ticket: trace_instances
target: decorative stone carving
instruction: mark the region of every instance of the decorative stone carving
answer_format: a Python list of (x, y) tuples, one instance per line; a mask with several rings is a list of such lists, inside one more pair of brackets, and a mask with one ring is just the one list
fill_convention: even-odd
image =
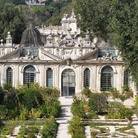
[(19, 57), (25, 57), (26, 53), (25, 49), (21, 49), (19, 55)]
[(69, 58), (65, 60), (65, 62), (67, 66), (71, 66), (72, 62), (72, 60), (73, 59)]
[(104, 57), (103, 55), (103, 59), (106, 60), (112, 60), (113, 59), (111, 54), (107, 51), (105, 55)]
[(12, 44), (12, 39), (10, 31), (9, 33), (8, 31), (6, 41), (6, 45), (7, 45), (11, 46)]
[(48, 44), (52, 45), (53, 43), (53, 38), (51, 32), (46, 39), (47, 40), (47, 44)]

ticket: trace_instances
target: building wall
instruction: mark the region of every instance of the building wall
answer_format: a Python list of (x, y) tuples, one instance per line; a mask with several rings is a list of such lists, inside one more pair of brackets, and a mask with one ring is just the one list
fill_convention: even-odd
[[(116, 87), (121, 93), (122, 87), (124, 84), (124, 72), (125, 68), (124, 68), (122, 59), (119, 54), (118, 50), (112, 46), (112, 47), (107, 43), (102, 40), (98, 40), (98, 38), (96, 38), (91, 42), (87, 31), (83, 39), (80, 35), (80, 29), (78, 28), (76, 23), (77, 21), (73, 12), (72, 13), (71, 17), (67, 17), (69, 16), (65, 14), (61, 22), (62, 22), (62, 26), (53, 26), (38, 28), (41, 34), (43, 39), (44, 45), (38, 47), (38, 57), (36, 58), (29, 57), (26, 54), (25, 57), (20, 56), (20, 53), (23, 47), (26, 46), (14, 45), (12, 43), (12, 38), (9, 32), (8, 33), (5, 45), (2, 41), (0, 44), (0, 85), (3, 86), (7, 79), (6, 76), (6, 71), (8, 67), (12, 67), (13, 71), (12, 85), (17, 88), (19, 85), (23, 85), (23, 78), (24, 68), (29, 65), (35, 66), (36, 72), (36, 82), (41, 86), (46, 86), (47, 75), (46, 72), (49, 67), (53, 70), (53, 86), (59, 89), (62, 95), (63, 78), (62, 75), (64, 71), (68, 69), (72, 70), (75, 74), (75, 93), (81, 92), (84, 87), (84, 71), (87, 67), (90, 71), (90, 84), (89, 88), (90, 88), (92, 92), (101, 92), (101, 75), (102, 69), (106, 66), (112, 67), (113, 71), (113, 82), (112, 87)], [(134, 82), (130, 81), (129, 85), (136, 95), (136, 87)], [(100, 50), (100, 55), (99, 53)], [(70, 75), (72, 74), (67, 74)]]
[[(21, 63), (16, 64), (14, 63), (6, 63), (4, 64), (0, 64), (1, 74), (1, 84), (2, 86), (5, 82), (6, 84), (6, 71), (8, 67), (11, 67), (13, 70), (13, 84), (11, 84), (15, 87), (18, 87), (19, 85), (23, 85), (23, 76), (24, 68), (28, 65), (33, 65), (36, 69), (36, 83), (37, 81), (40, 85), (41, 86), (46, 86), (46, 71), (49, 67), (50, 68), (53, 70), (53, 87), (55, 87), (62, 91), (62, 74), (64, 70), (69, 69), (73, 70), (75, 73), (75, 83), (76, 81), (75, 89), (75, 93), (81, 92), (81, 91), (84, 87), (84, 70), (87, 68), (91, 69), (90, 70), (90, 87), (91, 91), (96, 92), (100, 92), (101, 86), (100, 88), (101, 78), (101, 72), (102, 68), (106, 65), (73, 65), (69, 66), (65, 65), (47, 65), (44, 63), (39, 64), (29, 63), (28, 64), (26, 63), (21, 64)], [(117, 90), (121, 91), (123, 84), (123, 74), (124, 70), (122, 66), (123, 65), (117, 65), (107, 64), (107, 65), (112, 67), (113, 69), (113, 87), (117, 88)], [(130, 85), (133, 90), (135, 90), (135, 86), (133, 82), (130, 81)]]

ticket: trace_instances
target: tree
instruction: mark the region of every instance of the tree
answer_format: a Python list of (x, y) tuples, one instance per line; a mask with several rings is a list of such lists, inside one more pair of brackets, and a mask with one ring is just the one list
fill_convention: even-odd
[(20, 106), (29, 110), (31, 110), (33, 108), (38, 108), (41, 104), (42, 106), (43, 100), (42, 102), (42, 97), (40, 93), (40, 89), (41, 90), (38, 84), (32, 84), (31, 87), (27, 88), (29, 87), (22, 85), (24, 86), (20, 86), (20, 88), (18, 90), (17, 95), (19, 106)]
[(70, 5), (72, 5), (72, 3), (65, 1), (67, 2), (61, 2), (55, 1), (57, 2), (52, 1), (54, 2), (49, 3), (49, 5), (46, 4), (46, 8), (49, 13), (50, 13), (51, 17), (52, 18), (50, 18), (46, 21), (46, 25), (50, 25), (50, 24), (55, 25), (59, 25), (62, 23), (60, 23), (62, 16), (63, 18), (63, 13), (66, 13), (64, 12), (68, 13), (68, 9), (70, 9)]
[(14, 5), (10, 3), (5, 2), (4, 0), (0, 0), (0, 39), (5, 39), (7, 35), (7, 32), (10, 31), (13, 38), (13, 42), (16, 43), (20, 43), (20, 40), (22, 33), (26, 27), (25, 17), (24, 17), (22, 12), (19, 8)]
[(9, 0), (7, 1), (11, 2), (16, 5), (25, 4), (25, 0)]
[(107, 0), (86, 0), (88, 1), (80, 0), (75, 0), (75, 9), (74, 7), (77, 16), (78, 24), (78, 25), (82, 31), (87, 32), (87, 30), (90, 34), (91, 38), (95, 37), (96, 36), (104, 38), (108, 37), (107, 36), (107, 30), (108, 20), (107, 20), (109, 16), (108, 4)]
[(110, 22), (110, 26), (108, 27), (111, 27), (113, 34), (112, 32), (113, 43), (117, 46), (120, 51), (122, 56), (125, 63), (126, 68), (128, 69), (132, 76), (135, 82), (138, 83), (138, 69), (137, 71), (138, 65), (137, 66), (138, 58), (137, 54), (138, 48), (138, 29), (137, 27), (138, 23), (137, 18), (138, 20), (138, 5), (137, 0), (132, 0), (131, 2), (128, 0), (119, 1), (115, 0), (112, 0), (110, 11), (111, 17)]
[(102, 113), (107, 112), (108, 106), (107, 98), (105, 94), (101, 93), (93, 93), (90, 97), (89, 102), (88, 100), (88, 104), (91, 110), (96, 112), (97, 113)]
[(86, 32), (87, 30), (90, 34), (91, 38), (96, 37), (94, 36), (100, 37), (113, 43), (120, 51), (124, 61), (126, 69), (128, 69), (130, 72), (135, 82), (138, 83), (138, 63), (137, 65), (138, 59), (137, 53), (138, 51), (138, 22), (138, 5), (137, 0), (110, 0), (110, 2), (107, 0), (86, 0), (88, 1), (80, 0), (75, 0), (75, 7), (77, 16), (78, 20), (78, 24), (82, 31)]

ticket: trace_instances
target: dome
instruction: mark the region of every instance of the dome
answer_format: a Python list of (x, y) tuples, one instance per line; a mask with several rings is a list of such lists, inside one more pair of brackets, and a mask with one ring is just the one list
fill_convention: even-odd
[(30, 46), (28, 47), (32, 46), (37, 47), (44, 45), (41, 40), (41, 36), (40, 33), (37, 28), (30, 27), (28, 28), (24, 31), (22, 35), (21, 42), (20, 44), (25, 46), (26, 47)]

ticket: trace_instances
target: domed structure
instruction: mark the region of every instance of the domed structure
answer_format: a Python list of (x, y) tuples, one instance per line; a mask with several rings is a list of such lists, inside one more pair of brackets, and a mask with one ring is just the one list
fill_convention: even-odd
[(20, 44), (25, 46), (23, 47), (27, 47), (31, 46), (36, 47), (43, 46), (44, 45), (41, 40), (41, 36), (39, 30), (38, 32), (37, 28), (30, 27), (28, 28), (24, 31), (22, 35), (21, 42)]
[(20, 54), (19, 58), (20, 56), (21, 58), (26, 57), (28, 59), (34, 59), (34, 58), (36, 59), (37, 58), (38, 60), (39, 56), (39, 47), (44, 45), (41, 40), (41, 36), (39, 30), (38, 32), (37, 28), (34, 28), (31, 23), (30, 23), (28, 28), (23, 32), (20, 45), (21, 45)]

